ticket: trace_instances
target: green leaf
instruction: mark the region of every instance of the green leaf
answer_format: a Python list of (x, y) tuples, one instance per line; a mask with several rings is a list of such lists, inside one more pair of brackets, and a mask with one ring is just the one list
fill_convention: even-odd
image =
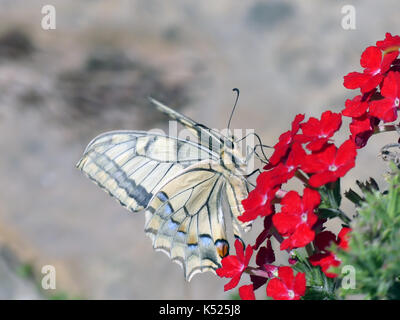
[(376, 181), (375, 181), (371, 176), (367, 182), (361, 182), (357, 180), (356, 183), (363, 193), (371, 193), (375, 191), (379, 191), (379, 187)]
[(331, 208), (319, 208), (318, 211), (318, 216), (322, 218), (324, 218), (331, 219), (339, 216), (340, 214), (340, 210)]
[(347, 225), (349, 224), (351, 220), (350, 219), (343, 211), (339, 209), (327, 208), (319, 208), (318, 211), (318, 216), (321, 218), (331, 219), (337, 217), (338, 217)]
[(328, 184), (320, 188), (322, 199), (324, 203), (327, 207), (334, 208), (339, 208), (341, 203), (340, 183), (340, 179), (339, 179), (334, 182)]
[(345, 197), (352, 202), (358, 207), (360, 207), (362, 203), (365, 199), (356, 193), (354, 190), (350, 189), (344, 193)]

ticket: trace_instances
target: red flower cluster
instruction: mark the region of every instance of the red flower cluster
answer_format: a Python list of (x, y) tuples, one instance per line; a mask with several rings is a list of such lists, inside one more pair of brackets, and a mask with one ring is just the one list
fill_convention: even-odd
[[(347, 140), (338, 148), (328, 140), (341, 127), (341, 115), (329, 111), (323, 113), (320, 120), (311, 117), (306, 123), (301, 123), (302, 116), (298, 114), (292, 124), (292, 130), (282, 134), (278, 142), (274, 147), (274, 151), (269, 164), (265, 166), (266, 171), (258, 175), (256, 187), (242, 203), (245, 210), (243, 214), (239, 219), (243, 221), (252, 221), (258, 216), (266, 216), (275, 212), (273, 205), (279, 201), (283, 205), (282, 214), (275, 214), (274, 224), (283, 237), (294, 233), (282, 226), (282, 216), (294, 229), (302, 225), (307, 225), (298, 221), (304, 212), (300, 205), (301, 199), (297, 192), (291, 191), (280, 200), (278, 191), (282, 191), (282, 186), (297, 174), (304, 178), (309, 186), (316, 188), (343, 177), (355, 164), (356, 153), (356, 146), (351, 140)], [(314, 209), (319, 203), (314, 195), (318, 192), (306, 188), (304, 202), (308, 202), (310, 196), (315, 200)], [(298, 212), (293, 212), (293, 198), (298, 206)], [(316, 221), (314, 218), (308, 226), (308, 231)], [(294, 246), (286, 244), (288, 248)], [(291, 211), (291, 216), (286, 212)], [(291, 218), (291, 223), (287, 220)], [(298, 133), (301, 128), (302, 132)]]
[(348, 99), (345, 104), (345, 108), (342, 112), (343, 115), (352, 118), (352, 122), (350, 125), (351, 139), (359, 148), (364, 147), (371, 135), (376, 131), (377, 127), (382, 120), (384, 123), (396, 121), (400, 103), (400, 64), (398, 59), (400, 44), (400, 37), (387, 33), (384, 40), (376, 42), (376, 46), (369, 46), (363, 53), (361, 57), (360, 64), (364, 69), (362, 73), (358, 72), (352, 72), (344, 77), (344, 86), (349, 89), (360, 89), (361, 94), (352, 99)]
[[(283, 271), (279, 279), (274, 276), (277, 268), (271, 264), (276, 260), (271, 244), (270, 238), (275, 231), (281, 242), (280, 249), (289, 251), (293, 249), (304, 247), (314, 241), (317, 227), (322, 225), (324, 220), (319, 218), (316, 210), (322, 201), (319, 192), (314, 189), (330, 182), (336, 181), (355, 165), (356, 147), (352, 140), (347, 140), (338, 148), (329, 140), (341, 126), (341, 114), (328, 111), (322, 114), (321, 119), (311, 118), (305, 123), (303, 115), (297, 115), (292, 124), (292, 128), (280, 136), (279, 141), (274, 147), (275, 150), (265, 171), (258, 176), (256, 188), (250, 192), (248, 198), (242, 201), (245, 211), (239, 218), (242, 222), (251, 221), (259, 217), (264, 217), (264, 229), (251, 249), (249, 245), (244, 256), (242, 244), (237, 240), (235, 244), (237, 256), (232, 255), (222, 259), (222, 267), (216, 271), (219, 276), (233, 278), (225, 287), (226, 291), (237, 285), (243, 272), (247, 269), (253, 283), (251, 286), (244, 286), (240, 288), (240, 296), (245, 299), (251, 299), (256, 289), (263, 285), (268, 281), (267, 294), (275, 298), (297, 299), (304, 293), (305, 287), (301, 291), (287, 275), (294, 271), (289, 267), (284, 267), (292, 271)], [(309, 187), (305, 188), (302, 196), (296, 191), (283, 191), (282, 186), (296, 175), (300, 175)], [(253, 250), (258, 250), (256, 258), (257, 268), (248, 268), (248, 262)], [(275, 204), (280, 204), (280, 211), (276, 212)], [(267, 239), (267, 246), (260, 245)], [(292, 263), (297, 262), (291, 258)]]
[[(387, 32), (385, 39), (366, 49), (362, 54), (360, 64), (364, 68), (363, 72), (353, 72), (344, 77), (344, 87), (351, 89), (360, 89), (361, 94), (345, 102), (345, 108), (340, 114), (329, 111), (324, 112), (319, 119), (311, 117), (306, 122), (303, 114), (297, 115), (291, 125), (291, 129), (280, 135), (279, 140), (274, 147), (274, 151), (263, 171), (257, 178), (256, 186), (242, 202), (244, 212), (238, 219), (244, 222), (252, 221), (259, 217), (264, 217), (264, 228), (253, 246), (248, 245), (244, 253), (244, 246), (238, 239), (235, 243), (236, 254), (222, 258), (222, 267), (216, 271), (218, 276), (232, 278), (224, 287), (226, 291), (237, 286), (244, 272), (249, 273), (252, 284), (241, 286), (239, 292), (242, 299), (255, 299), (254, 291), (267, 283), (266, 294), (275, 299), (299, 299), (305, 294), (306, 286), (305, 273), (298, 272), (295, 277), (293, 271), (298, 263), (305, 263), (296, 254), (296, 249), (306, 247), (309, 263), (316, 268), (320, 267), (327, 278), (336, 278), (336, 274), (329, 271), (330, 267), (340, 265), (340, 261), (328, 248), (333, 244), (344, 250), (348, 248), (348, 236), (350, 228), (344, 227), (336, 237), (331, 231), (325, 231), (324, 222), (336, 212), (336, 216), (340, 216), (340, 196), (336, 199), (335, 191), (339, 179), (354, 167), (358, 148), (364, 147), (372, 134), (376, 132), (380, 122), (392, 122), (396, 120), (400, 104), (400, 62), (397, 58), (399, 54), (400, 44), (400, 36), (393, 36)], [(275, 255), (271, 242), (271, 236), (280, 242), (280, 249), (289, 252), (289, 263), (292, 267), (284, 266), (278, 267), (274, 265)], [(349, 128), (351, 133), (350, 138), (337, 147), (331, 139), (342, 126), (342, 115), (352, 119)], [(287, 183), (295, 176), (304, 184), (303, 193), (292, 190), (284, 190)], [(249, 267), (249, 261), (254, 251), (258, 251), (255, 260), (257, 267)], [(349, 222), (341, 216), (346, 225)]]
[[(267, 294), (275, 298), (297, 299), (303, 294), (305, 289), (299, 290), (288, 277), (289, 271), (282, 271), (284, 275), (279, 279), (274, 276), (277, 268), (271, 264), (276, 260), (271, 244), (270, 238), (273, 234), (281, 240), (280, 249), (289, 251), (293, 249), (304, 247), (314, 241), (317, 227), (322, 225), (324, 220), (319, 218), (316, 210), (322, 201), (319, 192), (314, 189), (335, 181), (346, 174), (355, 164), (356, 146), (351, 140), (347, 140), (338, 148), (329, 140), (342, 125), (341, 114), (328, 111), (322, 114), (320, 119), (312, 118), (303, 123), (304, 115), (297, 115), (292, 124), (292, 129), (280, 135), (279, 142), (274, 146), (275, 150), (263, 172), (258, 176), (256, 188), (250, 192), (248, 198), (242, 201), (245, 211), (239, 218), (242, 222), (251, 221), (259, 217), (264, 217), (264, 230), (257, 239), (253, 249), (258, 251), (256, 259), (257, 268), (247, 269), (253, 283), (251, 286), (244, 286), (240, 288), (240, 295), (246, 299), (252, 298), (255, 290), (268, 281)], [(242, 274), (248, 266), (248, 259), (243, 258), (242, 248), (237, 240), (236, 244), (237, 256), (228, 256), (222, 260), (222, 267), (216, 271), (218, 275), (233, 278), (225, 287), (226, 291), (237, 285)], [(282, 186), (295, 176), (299, 176), (309, 187), (304, 188), (303, 197), (296, 191), (284, 191)], [(275, 204), (280, 204), (280, 211), (276, 212)], [(267, 239), (267, 246), (259, 246)], [(297, 261), (290, 259), (293, 264)]]

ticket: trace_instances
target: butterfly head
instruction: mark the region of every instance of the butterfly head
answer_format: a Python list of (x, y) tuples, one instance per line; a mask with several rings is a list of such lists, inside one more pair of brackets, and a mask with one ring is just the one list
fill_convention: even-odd
[(220, 157), (221, 164), (227, 169), (231, 172), (235, 172), (240, 175), (242, 175), (246, 172), (247, 168), (247, 161), (242, 155), (239, 148), (234, 144), (233, 140), (225, 139), (230, 142), (225, 142), (224, 146), (221, 150)]

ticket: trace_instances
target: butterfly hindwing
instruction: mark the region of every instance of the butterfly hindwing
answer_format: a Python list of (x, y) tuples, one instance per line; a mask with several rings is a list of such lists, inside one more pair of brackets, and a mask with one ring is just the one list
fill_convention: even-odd
[[(225, 195), (227, 182), (226, 178), (223, 174), (223, 168), (215, 162), (205, 161), (192, 165), (161, 187), (159, 191), (150, 202), (147, 211), (145, 230), (152, 240), (155, 249), (163, 251), (174, 261), (183, 267), (185, 276), (189, 281), (197, 272), (212, 271), (220, 267), (221, 260), (229, 251), (225, 226), (225, 218), (223, 212), (223, 199), (227, 198), (229, 207), (233, 208), (237, 203), (229, 200)], [(239, 197), (244, 197), (246, 193), (245, 183), (237, 186)], [(244, 226), (233, 212), (232, 222), (238, 226)], [(240, 230), (234, 230), (235, 236), (240, 237)]]

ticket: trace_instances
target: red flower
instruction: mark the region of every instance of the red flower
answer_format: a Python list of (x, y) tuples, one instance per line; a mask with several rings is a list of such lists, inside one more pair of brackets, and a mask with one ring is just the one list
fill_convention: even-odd
[(315, 247), (320, 251), (323, 251), (330, 246), (332, 242), (335, 242), (336, 244), (336, 235), (333, 233), (329, 231), (325, 231), (318, 233), (315, 238), (314, 243)]
[(380, 50), (385, 51), (391, 51), (398, 50), (400, 46), (400, 36), (397, 35), (393, 37), (391, 34), (392, 33), (386, 33), (385, 38), (384, 40), (376, 42), (376, 45)]
[(375, 127), (379, 124), (380, 120), (374, 117), (370, 116), (366, 114), (359, 118), (354, 118), (349, 126), (351, 134), (350, 139), (355, 143), (358, 148), (361, 148), (365, 146), (368, 140), (372, 135), (374, 133)]
[(347, 140), (337, 149), (335, 145), (330, 145), (320, 152), (315, 154), (308, 155), (301, 168), (307, 173), (313, 173), (312, 177), (309, 180), (309, 184), (314, 187), (319, 187), (329, 182), (336, 181), (339, 177), (343, 177), (349, 170), (355, 166), (355, 159), (357, 154), (356, 150), (356, 146), (353, 141)]
[(330, 111), (325, 111), (321, 116), (321, 120), (312, 117), (305, 123), (301, 124), (301, 127), (303, 134), (295, 136), (295, 140), (297, 139), (301, 142), (310, 142), (306, 147), (311, 151), (317, 151), (321, 149), (325, 144), (328, 140), (340, 127), (342, 123), (341, 114), (337, 113), (333, 113)]
[(360, 88), (362, 93), (365, 93), (376, 88), (380, 84), (383, 79), (384, 75), (389, 69), (392, 63), (397, 57), (399, 53), (398, 51), (391, 52), (384, 55), (382, 60), (382, 53), (380, 49), (374, 46), (372, 46), (367, 48), (362, 54), (360, 62), (361, 65), (364, 69), (363, 73), (355, 72), (350, 73), (344, 77), (344, 86), (349, 89), (353, 89)]
[(236, 255), (230, 255), (222, 259), (222, 267), (216, 270), (216, 272), (219, 277), (223, 277), (232, 278), (224, 287), (225, 291), (232, 289), (237, 286), (240, 280), (242, 274), (248, 266), (250, 259), (253, 253), (252, 246), (248, 245), (245, 251), (242, 243), (238, 238), (235, 242)]
[(369, 106), (368, 102), (362, 100), (362, 95), (358, 95), (351, 100), (352, 99), (347, 99), (345, 103), (345, 108), (342, 112), (343, 115), (348, 117), (357, 118), (363, 116), (366, 112)]
[(315, 232), (311, 229), (318, 219), (314, 212), (315, 209), (319, 204), (321, 200), (318, 192), (312, 189), (306, 188), (302, 199), (296, 191), (290, 191), (281, 199), (281, 212), (274, 215), (273, 218), (273, 224), (281, 235), (288, 238), (281, 243), (280, 249), (283, 250), (302, 247), (314, 240)]
[[(280, 163), (270, 171), (270, 176), (271, 182), (279, 180), (279, 185), (285, 183), (294, 176), (296, 171), (300, 166), (306, 156), (306, 152), (305, 151), (299, 142), (293, 142), (292, 146), (288, 151), (286, 159)], [(274, 184), (278, 186), (278, 183)]]
[(309, 227), (305, 224), (300, 224), (299, 226), (293, 234), (286, 239), (281, 243), (280, 248), (282, 250), (289, 250), (295, 248), (303, 247), (305, 246), (313, 240), (315, 236), (315, 232)]
[(274, 278), (269, 281), (267, 287), (267, 296), (269, 296), (276, 300), (298, 300), (305, 294), (306, 286), (306, 280), (305, 273), (297, 273), (296, 277), (294, 277), (292, 268), (285, 266), (281, 266), (283, 267), (279, 267), (278, 274), (279, 278)]
[(337, 258), (334, 254), (330, 252), (325, 252), (327, 253), (321, 253), (315, 254), (309, 258), (311, 265), (316, 266), (320, 266), (325, 275), (330, 278), (334, 278), (337, 277), (337, 273), (328, 272), (328, 269), (332, 267), (336, 267), (340, 265), (341, 262)]
[(340, 266), (340, 260), (338, 260), (334, 254), (326, 250), (332, 243), (338, 243), (335, 234), (329, 231), (324, 231), (316, 235), (314, 242), (315, 246), (320, 252), (313, 255), (309, 258), (310, 263), (314, 266), (320, 266), (325, 275), (330, 278), (334, 278), (337, 277), (337, 274), (328, 272), (328, 269), (333, 266)]
[(400, 101), (400, 72), (389, 72), (383, 83), (381, 91), (382, 96), (384, 96), (384, 99), (372, 101), (370, 108), (370, 114), (386, 122), (391, 122), (397, 120), (397, 110), (399, 109)]
[(293, 138), (296, 134), (300, 128), (300, 122), (304, 120), (304, 115), (298, 114), (293, 121), (291, 130), (284, 133), (279, 137), (279, 141), (274, 147), (275, 150), (272, 156), (270, 157), (269, 162), (263, 169), (269, 169), (275, 167), (282, 159), (282, 158), (286, 157), (288, 151), (293, 141)]
[(268, 171), (263, 172), (258, 176), (257, 181), (257, 187), (261, 188), (267, 192), (267, 190), (275, 187), (279, 187), (293, 177), (295, 172), (294, 170), (298, 167), (291, 164), (288, 166), (282, 163), (280, 163), (275, 167)]
[(251, 221), (255, 220), (259, 216), (265, 216), (270, 215), (273, 211), (272, 201), (274, 198), (278, 188), (269, 188), (268, 180), (262, 172), (257, 179), (257, 184), (256, 188), (249, 193), (247, 198), (242, 201), (244, 211), (242, 215), (237, 218), (243, 222)]
[(348, 240), (349, 236), (348, 234), (352, 229), (344, 227), (339, 233), (337, 237), (330, 231), (324, 231), (318, 234), (315, 238), (314, 243), (316, 247), (320, 250), (320, 253), (315, 254), (309, 258), (310, 263), (314, 266), (320, 266), (322, 270), (328, 278), (333, 278), (337, 277), (337, 274), (332, 272), (328, 272), (330, 267), (335, 267), (339, 266), (341, 262), (333, 253), (326, 250), (333, 242), (339, 247), (344, 250), (348, 250)]
[(341, 248), (345, 250), (348, 248), (349, 234), (351, 230), (351, 228), (343, 227), (339, 233), (337, 237), (331, 232), (329, 231), (324, 231), (319, 233), (315, 238), (314, 243), (318, 250), (322, 251), (326, 251), (326, 249), (332, 244), (330, 243), (334, 243), (337, 245)]
[(242, 300), (255, 300), (255, 296), (252, 284), (248, 285), (244, 285), (239, 288), (239, 294)]

